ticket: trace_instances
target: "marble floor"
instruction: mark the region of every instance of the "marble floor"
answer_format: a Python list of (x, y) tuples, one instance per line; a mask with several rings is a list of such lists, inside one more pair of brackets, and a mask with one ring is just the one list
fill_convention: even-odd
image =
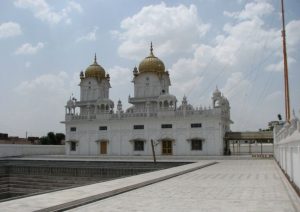
[[(204, 160), (194, 163), (186, 165), (124, 178), (109, 181), (85, 186), (18, 199), (0, 203), (0, 211), (33, 211), (40, 210), (51, 211), (51, 207), (55, 207), (62, 204), (67, 204), (103, 194), (112, 194), (103, 199), (71, 209), (70, 211), (105, 211), (109, 212), (118, 211), (149, 211), (153, 212), (164, 211), (206, 211), (211, 212), (218, 211), (239, 212), (244, 211), (253, 212), (300, 211), (300, 199), (295, 192), (273, 159), (249, 159), (245, 160)], [(159, 180), (148, 186), (148, 182), (178, 173), (187, 171), (194, 170), (162, 181)], [(124, 190), (124, 193), (116, 195), (115, 191), (140, 184), (132, 191)], [(219, 163), (195, 170), (196, 168), (215, 161)]]
[(221, 161), (218, 164), (201, 169), (164, 181), (132, 191), (77, 208), (71, 211), (152, 211), (206, 211), (210, 212), (217, 211), (228, 211), (232, 212), (251, 211), (255, 212), (296, 211), (300, 211), (299, 203), (299, 197), (295, 194), (273, 160), (237, 160), (233, 161)]

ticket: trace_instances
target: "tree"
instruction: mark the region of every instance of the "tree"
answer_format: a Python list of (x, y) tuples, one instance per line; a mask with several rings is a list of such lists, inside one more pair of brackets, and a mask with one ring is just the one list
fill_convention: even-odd
[(65, 139), (65, 135), (62, 133), (56, 133), (56, 134), (53, 132), (48, 132), (47, 136), (42, 136), (40, 139), (41, 144), (44, 145), (61, 145), (62, 141), (63, 140)]
[(65, 141), (65, 135), (62, 133), (56, 133), (55, 135), (57, 144), (61, 144), (64, 139)]
[(42, 136), (40, 139), (40, 143), (43, 145), (49, 145), (49, 138), (46, 136)]
[(49, 144), (56, 145), (57, 143), (55, 134), (52, 132), (48, 132), (47, 136), (49, 140)]

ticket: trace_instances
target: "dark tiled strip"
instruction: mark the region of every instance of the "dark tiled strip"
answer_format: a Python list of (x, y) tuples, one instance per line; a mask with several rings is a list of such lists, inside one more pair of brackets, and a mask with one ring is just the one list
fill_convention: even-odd
[(98, 201), (104, 199), (120, 194), (134, 190), (140, 188), (159, 182), (175, 177), (200, 169), (213, 165), (217, 164), (217, 162), (212, 162), (210, 163), (209, 163), (192, 168), (182, 171), (181, 171), (161, 177), (154, 179), (146, 181), (128, 186), (99, 194), (84, 198), (72, 201), (54, 206), (53, 206), (39, 210), (36, 211), (38, 212), (54, 212), (63, 211), (78, 207)]

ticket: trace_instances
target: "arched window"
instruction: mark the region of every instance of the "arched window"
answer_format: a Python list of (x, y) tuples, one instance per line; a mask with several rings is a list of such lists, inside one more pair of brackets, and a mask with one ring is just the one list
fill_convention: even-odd
[(221, 105), (221, 104), (220, 100), (216, 100), (215, 103), (215, 107), (220, 107)]

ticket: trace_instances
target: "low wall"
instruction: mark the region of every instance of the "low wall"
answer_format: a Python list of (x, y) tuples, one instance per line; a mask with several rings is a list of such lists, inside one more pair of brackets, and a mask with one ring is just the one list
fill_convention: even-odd
[(10, 144), (0, 144), (0, 157), (18, 156), (27, 155), (61, 155), (65, 153), (65, 146), (63, 145), (30, 145)]
[(289, 178), (291, 182), (295, 185), (299, 192), (300, 186), (300, 122), (298, 118), (293, 118), (290, 123), (286, 123), (282, 126), (275, 126), (274, 131), (274, 155), (276, 160), (282, 169)]

